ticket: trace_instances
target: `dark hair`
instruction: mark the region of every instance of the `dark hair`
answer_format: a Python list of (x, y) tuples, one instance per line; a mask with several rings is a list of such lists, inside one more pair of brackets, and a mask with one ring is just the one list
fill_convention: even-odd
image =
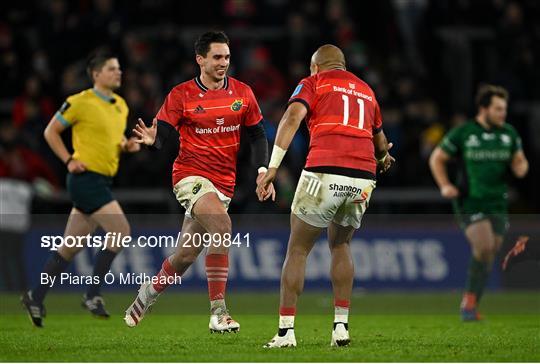
[(93, 77), (93, 72), (101, 69), (108, 60), (113, 58), (117, 58), (117, 56), (110, 52), (106, 51), (101, 51), (92, 54), (88, 57), (87, 62), (87, 66), (86, 68), (87, 74), (91, 81), (94, 82)]
[(211, 43), (224, 43), (229, 45), (229, 39), (226, 34), (222, 31), (210, 31), (201, 35), (196, 41), (194, 46), (196, 55), (201, 55), (205, 58), (210, 48)]
[(478, 109), (481, 107), (489, 107), (492, 101), (492, 96), (496, 96), (508, 101), (509, 95), (508, 91), (504, 88), (500, 86), (492, 85), (488, 84), (484, 84), (479, 87), (476, 97), (476, 105)]

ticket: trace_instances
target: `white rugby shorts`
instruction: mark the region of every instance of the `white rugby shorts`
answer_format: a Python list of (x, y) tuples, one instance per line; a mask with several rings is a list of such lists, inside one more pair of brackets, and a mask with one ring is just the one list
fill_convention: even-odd
[(376, 181), (368, 179), (356, 178), (333, 174), (309, 172), (304, 170), (299, 180), (291, 208), (292, 213), (305, 222), (316, 227), (324, 228), (333, 222), (345, 227), (351, 226), (356, 229), (360, 227), (362, 218), (368, 206), (371, 195), (376, 186)]

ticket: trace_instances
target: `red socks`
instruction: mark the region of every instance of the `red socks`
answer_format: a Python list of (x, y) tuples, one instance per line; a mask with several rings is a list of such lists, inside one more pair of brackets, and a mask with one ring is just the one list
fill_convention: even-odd
[(171, 279), (166, 279), (171, 276), (176, 276), (177, 274), (175, 270), (170, 263), (168, 258), (166, 258), (163, 263), (160, 271), (158, 272), (156, 282), (152, 286), (157, 293), (160, 293), (167, 288), (171, 284), (167, 282), (173, 281)]
[(279, 314), (281, 316), (295, 316), (296, 312), (296, 308), (294, 307), (281, 307), (280, 305)]
[(221, 300), (225, 298), (225, 294), (226, 286), (228, 275), (228, 255), (222, 254), (210, 254), (206, 256), (205, 264), (206, 262), (206, 271), (208, 284), (208, 288), (210, 301)]

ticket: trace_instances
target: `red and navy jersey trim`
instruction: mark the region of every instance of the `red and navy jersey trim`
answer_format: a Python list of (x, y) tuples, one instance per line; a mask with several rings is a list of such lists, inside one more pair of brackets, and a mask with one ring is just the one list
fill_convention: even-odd
[[(208, 89), (202, 82), (199, 75), (193, 79), (195, 83), (203, 92), (207, 92), (208, 90)], [(224, 83), (222, 89), (223, 89), (227, 90), (229, 85), (228, 77), (225, 77), (224, 79)]]

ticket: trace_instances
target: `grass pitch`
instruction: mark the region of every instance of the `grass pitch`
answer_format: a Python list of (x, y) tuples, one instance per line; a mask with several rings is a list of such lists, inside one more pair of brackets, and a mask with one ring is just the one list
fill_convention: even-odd
[(380, 362), (440, 361), (445, 362), (536, 362), (540, 361), (540, 292), (520, 292), (488, 293), (483, 300), (481, 308), (486, 320), (479, 323), (461, 323), (458, 313), (460, 295), (456, 293), (407, 294), (391, 293), (355, 294), (350, 319), (351, 346), (344, 348), (331, 348), (329, 344), (333, 315), (331, 294), (307, 293), (300, 298), (295, 331), (299, 347), (283, 349), (263, 349), (262, 345), (271, 339), (277, 330), (278, 294), (229, 292), (228, 304), (234, 318), (241, 323), (241, 331), (237, 334), (220, 335), (208, 333), (207, 294), (167, 292), (159, 300), (152, 311), (137, 328), (130, 329), (122, 322), (123, 312), (134, 297), (135, 292), (106, 294), (107, 306), (113, 316), (108, 320), (99, 320), (92, 317), (79, 307), (81, 295), (52, 293), (46, 301), (48, 315), (44, 322), (45, 329), (34, 328), (20, 306), (16, 295), (1, 294), (0, 299), (0, 361), (81, 361), (116, 362), (209, 361), (324, 362), (359, 361)]

